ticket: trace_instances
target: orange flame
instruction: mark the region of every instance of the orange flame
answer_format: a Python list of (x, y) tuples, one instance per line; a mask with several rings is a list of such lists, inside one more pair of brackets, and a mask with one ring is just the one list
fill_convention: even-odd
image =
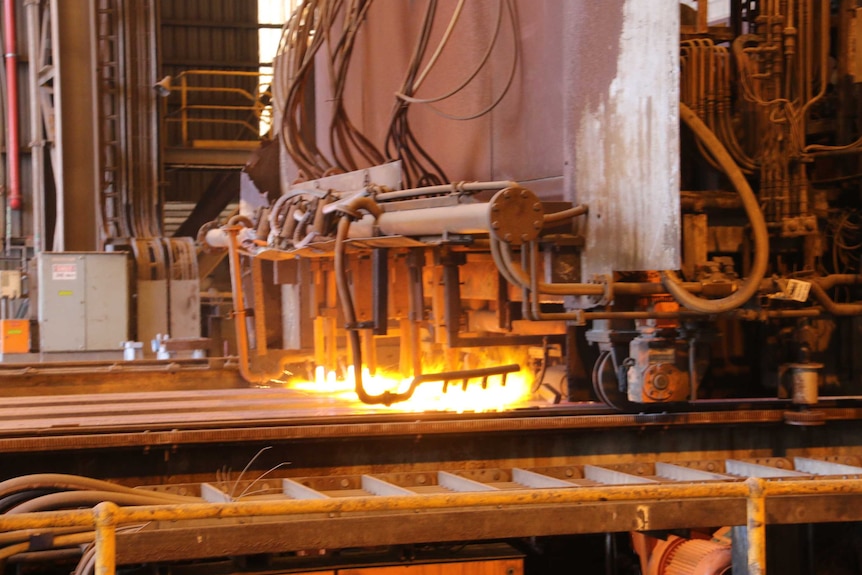
[[(524, 368), (525, 363), (521, 362), (522, 368), (520, 372), (507, 374), (504, 386), (502, 376), (490, 376), (484, 389), (478, 380), (470, 380), (465, 387), (460, 380), (450, 382), (445, 393), (443, 382), (430, 381), (419, 385), (410, 399), (389, 406), (377, 405), (372, 407), (390, 411), (409, 412), (444, 411), (457, 413), (503, 411), (530, 404), (533, 397), (532, 386), (533, 377), (529, 370)], [(319, 365), (315, 372), (315, 381), (289, 381), (288, 387), (310, 393), (323, 395), (345, 401), (363, 407), (356, 396), (353, 366), (349, 366), (345, 378), (338, 378), (334, 372), (327, 373)], [(372, 376), (367, 368), (363, 368), (362, 380), (368, 394), (374, 395), (389, 391), (394, 393), (406, 391), (412, 379), (396, 373), (380, 372)]]

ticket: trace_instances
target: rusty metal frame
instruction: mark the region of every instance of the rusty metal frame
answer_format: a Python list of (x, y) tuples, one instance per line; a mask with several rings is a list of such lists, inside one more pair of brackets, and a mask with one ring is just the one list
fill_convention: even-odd
[[(479, 540), (535, 534), (537, 518), (547, 525), (555, 524), (548, 520), (555, 516), (562, 524), (542, 531), (587, 531), (570, 522), (582, 513), (613, 518), (599, 530), (639, 530), (692, 526), (692, 516), (684, 512), (694, 508), (719, 504), (725, 511), (712, 516), (714, 522), (740, 525), (744, 516), (748, 537), (748, 573), (758, 575), (766, 572), (767, 499), (796, 498), (810, 496), (840, 498), (862, 496), (862, 479), (838, 479), (773, 481), (755, 477), (741, 482), (712, 482), (675, 485), (657, 484), (538, 489), (511, 491), (240, 502), (121, 507), (111, 502), (102, 502), (90, 510), (53, 511), (0, 517), (0, 531), (74, 527), (95, 528), (96, 573), (114, 575), (118, 563), (144, 560), (133, 549), (148, 549), (147, 559), (152, 560), (152, 539), (147, 546), (133, 534), (123, 534), (123, 546), (118, 546), (118, 527), (140, 523), (215, 520), (283, 518), (279, 526), (297, 539), (277, 538), (262, 547), (319, 548), (398, 541), (402, 531), (419, 516), (438, 526), (441, 519), (449, 519), (445, 533), (423, 527), (422, 533), (433, 534), (435, 540)], [(199, 551), (174, 546), (173, 557), (197, 557), (261, 552), (261, 538), (231, 538), (240, 543), (227, 550), (221, 546), (200, 552), (205, 526), (196, 526)], [(354, 529), (311, 529), (323, 522), (346, 525)], [(528, 514), (534, 521), (497, 521), (501, 516), (526, 520)], [(178, 533), (167, 530), (168, 539), (176, 542)], [(377, 520), (379, 529), (367, 529), (368, 522)], [(171, 556), (162, 539), (163, 558)], [(587, 529), (594, 530), (598, 527), (591, 521)], [(745, 504), (744, 515), (738, 508)], [(224, 541), (224, 531), (217, 541)], [(355, 529), (361, 521), (363, 529)]]
[[(252, 136), (260, 137), (260, 126), (254, 126), (245, 121), (194, 116), (191, 112), (242, 111), (252, 112), (259, 121), (272, 115), (271, 105), (265, 105), (264, 101), (273, 99), (270, 89), (263, 89), (261, 79), (270, 75), (258, 72), (221, 70), (185, 70), (176, 76), (165, 88), (172, 92), (178, 92), (180, 100), (180, 107), (172, 111), (170, 116), (166, 117), (166, 121), (180, 123), (181, 145), (187, 147), (192, 146), (192, 141), (189, 135), (189, 125), (196, 123), (233, 123), (245, 127)], [(257, 78), (258, 82), (253, 92), (240, 88), (224, 86), (200, 86), (189, 83), (195, 77), (211, 78), (215, 77), (238, 78)], [(192, 92), (208, 95), (223, 95), (230, 94), (239, 96), (242, 101), (248, 101), (248, 104), (240, 105), (205, 104), (189, 104), (189, 96)], [(174, 81), (179, 82), (175, 87)]]

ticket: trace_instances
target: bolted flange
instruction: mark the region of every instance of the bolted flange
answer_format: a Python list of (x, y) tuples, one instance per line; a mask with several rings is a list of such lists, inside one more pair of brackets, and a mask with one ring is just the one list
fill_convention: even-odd
[(516, 245), (536, 239), (542, 230), (544, 221), (544, 210), (540, 200), (533, 192), (525, 188), (514, 186), (502, 190), (495, 194), (489, 203), (491, 220), (489, 228), (491, 235), (501, 241)]

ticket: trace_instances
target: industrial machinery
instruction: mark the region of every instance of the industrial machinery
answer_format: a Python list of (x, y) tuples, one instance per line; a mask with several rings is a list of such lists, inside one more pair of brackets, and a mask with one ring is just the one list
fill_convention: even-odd
[[(676, 404), (718, 398), (788, 397), (798, 409), (788, 416), (794, 423), (816, 422), (819, 395), (844, 396), (859, 394), (860, 290), (859, 153), (855, 43), (857, 13), (833, 2), (806, 0), (797, 2), (733, 3), (724, 25), (707, 26), (706, 2), (696, 11), (683, 5), (679, 57), (660, 62), (677, 83), (681, 173), (655, 151), (656, 143), (619, 145), (629, 154), (617, 169), (625, 180), (631, 162), (652, 182), (656, 172), (676, 186), (667, 209), (659, 198), (660, 221), (637, 217), (635, 233), (607, 219), (629, 215), (607, 205), (625, 204), (627, 196), (616, 189), (619, 174), (594, 177), (599, 192), (570, 194), (561, 189), (566, 178), (539, 193), (519, 178), (508, 181), (446, 183), (444, 171), (407, 124), (409, 104), (428, 103), (413, 95), (438, 60), (448, 35), (426, 61), (431, 7), (399, 92), (383, 152), (349, 119), (348, 71), (357, 29), (376, 30), (361, 10), (346, 15), (347, 25), (307, 4), (285, 27), (281, 51), (283, 98), (279, 139), (283, 161), (249, 168), (255, 181), (282, 180), (279, 191), (263, 185), (271, 204), (234, 226), (204, 230), (208, 243), (230, 249), (240, 340), (249, 340), (246, 310), (254, 307), (253, 337), (259, 357), (266, 356), (266, 319), (271, 316), (264, 292), (261, 261), (271, 261), (277, 283), (307, 286), (280, 314), (300, 332), (310, 323), (313, 363), (329, 372), (351, 363), (356, 392), (363, 402), (389, 404), (409, 398), (421, 382), (482, 383), (517, 369), (508, 362), (472, 368), (470, 354), (478, 348), (521, 348), (535, 377), (534, 390), (557, 402), (593, 397), (623, 410), (665, 409)], [(301, 93), (323, 38), (338, 42), (341, 51), (329, 55), (338, 104), (331, 112), (331, 160), (303, 130), (307, 117)], [(377, 371), (377, 349), (397, 339), (398, 369), (407, 382), (376, 394), (363, 385), (363, 370)], [(519, 38), (518, 15), (510, 2), (499, 5), (496, 38), (507, 17), (514, 31), (513, 71), (530, 49), (529, 38)], [(245, 367), (247, 380), (259, 382), (281, 377), (282, 363), (270, 361), (268, 368)], [(676, 103), (655, 120), (650, 133), (676, 127)], [(243, 262), (251, 262), (255, 291), (246, 298), (242, 290)], [(605, 243), (614, 242), (636, 254), (607, 258)], [(669, 87), (659, 83), (638, 97), (648, 99)], [(403, 163), (373, 166), (387, 157)], [(501, 94), (483, 113), (506, 101)], [(659, 234), (638, 237), (643, 227)]]
[[(0, 413), (0, 570), (4, 573), (407, 573), (517, 573), (702, 574), (744, 573), (837, 574), (860, 572), (859, 527), (862, 523), (862, 268), (860, 68), (857, 44), (862, 34), (861, 0), (619, 1), (462, 0), (413, 2), (305, 0), (285, 24), (274, 66), (271, 137), (244, 170), (258, 189), (243, 189), (241, 212), (201, 228), (195, 263), (191, 241), (135, 238), (139, 303), (146, 299), (159, 357), (129, 362), (150, 369), (145, 394), (128, 389), (127, 371), (112, 364), (90, 388), (117, 393), (16, 397), (7, 391)], [(247, 387), (182, 389), (170, 376), (193, 378), (209, 364), (170, 358), (175, 308), (196, 311), (195, 275), (206, 276), (214, 298), (222, 298), (228, 285), (210, 272), (227, 256), (233, 341), (221, 342), (225, 370), (239, 371)], [(208, 106), (185, 98), (193, 73), (179, 76), (181, 107), (170, 110), (189, 149), (170, 149), (175, 167), (201, 157), (186, 116)], [(489, 402), (440, 408), (423, 395), (431, 389), (451, 398), (474, 393)], [(192, 4), (182, 6), (170, 19), (177, 28), (194, 27)], [(119, 12), (104, 1), (96, 13), (106, 27)], [(219, 338), (191, 330), (186, 346)], [(71, 268), (60, 267), (54, 280), (67, 282)], [(14, 374), (29, 385), (30, 366)], [(94, 376), (87, 364), (65, 367)], [(125, 35), (101, 34), (106, 45)]]

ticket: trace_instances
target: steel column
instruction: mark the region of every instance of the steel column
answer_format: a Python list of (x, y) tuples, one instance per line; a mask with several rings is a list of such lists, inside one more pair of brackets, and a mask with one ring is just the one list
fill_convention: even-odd
[(57, 195), (57, 217), (53, 250), (58, 251), (92, 251), (98, 249), (98, 229), (99, 207), (98, 203), (99, 173), (97, 102), (95, 54), (94, 6), (92, 0), (51, 0), (52, 41), (55, 71), (56, 139), (57, 152), (54, 167)]

